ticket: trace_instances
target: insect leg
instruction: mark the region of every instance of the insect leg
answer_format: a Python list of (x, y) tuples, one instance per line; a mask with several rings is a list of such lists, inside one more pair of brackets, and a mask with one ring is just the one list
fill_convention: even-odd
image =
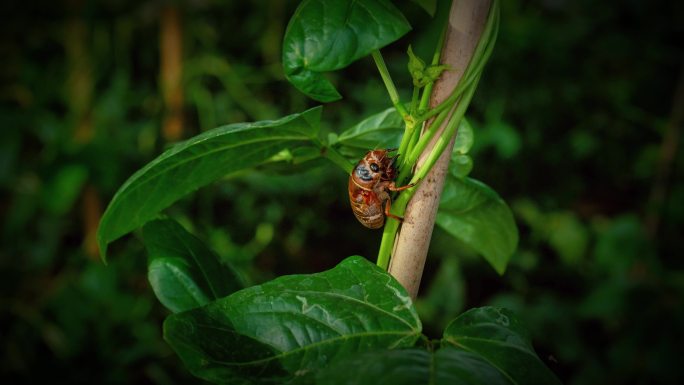
[(409, 184), (404, 186), (398, 187), (395, 186), (394, 181), (387, 186), (387, 188), (391, 191), (402, 191), (415, 186), (415, 184)]
[(385, 205), (385, 216), (391, 218), (398, 220), (399, 222), (403, 222), (403, 218), (400, 217), (390, 213), (391, 204), (391, 200), (389, 199), (387, 199)]

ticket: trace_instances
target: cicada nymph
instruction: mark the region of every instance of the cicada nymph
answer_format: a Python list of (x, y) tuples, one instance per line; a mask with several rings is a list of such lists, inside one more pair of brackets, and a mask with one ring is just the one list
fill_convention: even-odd
[(398, 174), (395, 164), (396, 157), (392, 157), (388, 155), (391, 150), (371, 150), (355, 166), (349, 178), (348, 189), (351, 206), (356, 218), (365, 226), (372, 229), (382, 228), (386, 216), (400, 220), (400, 218), (390, 213), (391, 201), (389, 191), (401, 191), (414, 186), (410, 184), (396, 188), (394, 180)]

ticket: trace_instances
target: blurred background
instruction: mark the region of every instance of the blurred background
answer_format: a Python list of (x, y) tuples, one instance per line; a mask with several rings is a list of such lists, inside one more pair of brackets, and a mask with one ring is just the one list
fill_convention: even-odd
[[(418, 304), (428, 335), (437, 339), (445, 323), (467, 308), (490, 304), (511, 307), (526, 322), (538, 353), (566, 384), (684, 384), (684, 261), (679, 243), (684, 236), (684, 171), (679, 142), (684, 118), (684, 4), (675, 1), (503, 0), (499, 41), (468, 113), (476, 134), (474, 177), (492, 186), (510, 204), (520, 228), (521, 244), (502, 278), (482, 259), (439, 229), (435, 231)], [(181, 384), (195, 382), (160, 336), (166, 310), (156, 301), (146, 279), (146, 254), (135, 234), (112, 244), (108, 266), (100, 261), (94, 237), (101, 214), (116, 190), (132, 173), (173, 143), (222, 124), (280, 117), (316, 105), (284, 81), (279, 54), (284, 29), (298, 1), (195, 1), (66, 0), (3, 2), (0, 9), (0, 379), (17, 383)], [(347, 207), (346, 176), (331, 165), (319, 163), (283, 169), (266, 168), (231, 176), (182, 200), (166, 211), (239, 268), (253, 284), (287, 273), (312, 273), (331, 267), (348, 255), (359, 254), (375, 260), (381, 234), (361, 228)], [(336, 133), (391, 105), (371, 60), (365, 59), (331, 76), (345, 98), (324, 108), (325, 132)], [(398, 85), (409, 91), (405, 50), (409, 42), (425, 57), (431, 49), (430, 18), (411, 1), (397, 1), (415, 30), (383, 52)]]

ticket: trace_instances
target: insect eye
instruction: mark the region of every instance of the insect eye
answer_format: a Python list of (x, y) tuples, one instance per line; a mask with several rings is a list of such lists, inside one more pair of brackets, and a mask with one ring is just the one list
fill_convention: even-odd
[(379, 171), (379, 167), (376, 163), (372, 163), (371, 162), (370, 167), (373, 172), (377, 172)]

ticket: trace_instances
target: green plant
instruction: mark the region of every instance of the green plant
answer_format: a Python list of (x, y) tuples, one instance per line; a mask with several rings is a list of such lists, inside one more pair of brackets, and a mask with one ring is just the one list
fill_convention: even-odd
[[(304, 0), (291, 19), (283, 43), (283, 64), (288, 80), (307, 95), (321, 102), (332, 102), (342, 97), (322, 73), (338, 70), (369, 54), (376, 63), (394, 108), (372, 116), (340, 134), (321, 139), (321, 106), (275, 120), (234, 124), (213, 129), (171, 148), (130, 177), (110, 202), (98, 229), (98, 241), (104, 259), (109, 243), (143, 225), (143, 238), (150, 256), (149, 279), (159, 300), (174, 313), (164, 321), (164, 336), (194, 375), (216, 383), (357, 383), (387, 381), (394, 383), (555, 383), (559, 382), (537, 357), (524, 329), (510, 311), (488, 307), (469, 310), (450, 323), (440, 340), (431, 340), (422, 333), (422, 325), (408, 291), (386, 271), (400, 222), (389, 217), (384, 229), (376, 267), (357, 255), (347, 258), (330, 271), (308, 275), (286, 276), (245, 289), (239, 273), (172, 219), (158, 219), (160, 212), (190, 192), (230, 174), (247, 173), (257, 167), (312, 163), (323, 156), (348, 174), (353, 168), (351, 161), (370, 148), (397, 146), (401, 170), (396, 183), (420, 185), (453, 139), (455, 144), (437, 224), (484, 256), (497, 271), (502, 274), (517, 243), (517, 229), (507, 206), (488, 186), (467, 177), (473, 164), (468, 155), (474, 136), (464, 116), (494, 44), (498, 27), (499, 1), (492, 1), (481, 38), (458, 84), (440, 104), (429, 107), (435, 82), (450, 68), (439, 63), (447, 24), (447, 8), (438, 9), (436, 17), (444, 26), (429, 66), (409, 50), (409, 70), (414, 86), (410, 103), (402, 102), (379, 50), (411, 30), (402, 13), (385, 0), (343, 1)], [(397, 195), (391, 212), (402, 217), (416, 187)], [(350, 378), (344, 370), (351, 365), (359, 369)]]

